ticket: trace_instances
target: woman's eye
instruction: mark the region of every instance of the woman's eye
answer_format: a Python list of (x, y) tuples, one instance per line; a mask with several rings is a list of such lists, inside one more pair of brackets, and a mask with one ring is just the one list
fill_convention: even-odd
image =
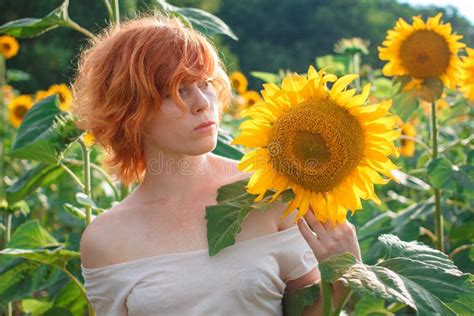
[(207, 81), (203, 81), (201, 84), (201, 87), (206, 88), (210, 86), (211, 82), (211, 80), (205, 80)]
[(185, 93), (186, 89), (184, 88), (179, 88), (178, 91), (180, 94)]

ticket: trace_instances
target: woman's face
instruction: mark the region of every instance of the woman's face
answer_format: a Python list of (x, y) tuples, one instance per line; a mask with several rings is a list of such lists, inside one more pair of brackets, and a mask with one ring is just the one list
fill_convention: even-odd
[[(184, 113), (171, 97), (165, 93), (160, 109), (152, 119), (148, 129), (150, 137), (145, 140), (145, 147), (150, 146), (166, 153), (181, 155), (200, 155), (211, 151), (215, 148), (217, 141), (217, 134), (219, 123), (219, 112), (217, 92), (209, 79), (201, 81), (185, 84), (181, 84), (179, 88), (179, 94), (185, 104), (185, 109)], [(199, 126), (204, 123), (209, 126), (199, 128)]]

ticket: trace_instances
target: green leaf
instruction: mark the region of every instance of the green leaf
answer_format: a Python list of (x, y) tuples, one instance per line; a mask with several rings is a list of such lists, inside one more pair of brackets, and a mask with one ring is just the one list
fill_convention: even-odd
[(472, 279), (472, 275), (463, 273), (459, 270), (445, 254), (415, 241), (405, 242), (393, 235), (382, 235), (379, 239), (386, 251), (385, 259), (372, 266), (350, 260), (350, 254), (337, 255), (320, 262), (319, 267), (322, 277), (332, 281), (338, 279), (351, 288), (357, 295), (364, 297), (379, 298), (390, 301), (397, 301), (407, 305), (414, 309), (418, 315), (431, 315), (435, 314), (450, 315), (455, 315), (455, 310), (461, 310), (466, 311), (470, 314), (474, 313), (474, 309), (471, 309), (474, 290)]
[(57, 249), (53, 250), (45, 249), (34, 249), (36, 250), (25, 249), (7, 248), (1, 251), (0, 250), (0, 255), (4, 255), (23, 258), (41, 263), (64, 268), (70, 260), (80, 258), (80, 253), (64, 249)]
[(320, 262), (319, 267), (321, 278), (327, 282), (334, 283), (353, 266), (357, 263), (357, 261), (353, 254), (347, 252), (340, 254), (331, 256), (324, 260)]
[(66, 211), (75, 217), (76, 217), (82, 220), (86, 218), (86, 214), (85, 214), (84, 210), (83, 210), (72, 205), (68, 203), (65, 203), (63, 206)]
[(0, 33), (7, 34), (19, 38), (29, 38), (38, 36), (57, 27), (67, 25), (69, 20), (68, 13), (68, 7), (69, 1), (65, 0), (60, 6), (41, 19), (33, 18), (25, 18), (9, 22), (1, 26), (0, 27)]
[(444, 158), (438, 158), (430, 161), (427, 167), (428, 174), (428, 178), (431, 184), (436, 188), (452, 191), (457, 188), (470, 198), (474, 198), (474, 168), (471, 166), (461, 166), (461, 167), (454, 165), (448, 160)]
[(6, 73), (7, 78), (7, 82), (11, 82), (26, 81), (31, 79), (31, 75), (28, 73), (21, 70), (13, 69), (8, 69)]
[[(61, 290), (59, 294), (56, 297), (54, 301), (53, 308), (58, 309), (64, 309), (72, 313), (72, 315), (86, 315), (87, 306), (87, 302), (79, 288), (72, 282), (68, 282)], [(62, 313), (57, 315), (63, 315)]]
[(354, 315), (361, 316), (393, 316), (394, 314), (385, 308), (385, 305), (383, 299), (380, 299), (364, 296), (359, 300), (357, 302), (354, 311)]
[(380, 99), (386, 99), (390, 98), (391, 94), (390, 95), (391, 91), (392, 84), (391, 80), (388, 79), (383, 77), (378, 77), (380, 78), (376, 78), (373, 82), (373, 84), (375, 88), (373, 95)]
[(399, 183), (409, 188), (417, 190), (426, 191), (431, 189), (431, 186), (422, 180), (418, 178), (408, 174), (400, 170), (394, 170), (393, 169), (392, 174), (401, 182)]
[(31, 313), (32, 315), (33, 316), (37, 316), (42, 315), (49, 309), (50, 309), (53, 303), (51, 302), (46, 301), (32, 298), (27, 298), (22, 300), (20, 304), (21, 308), (24, 313)]
[(7, 243), (6, 247), (11, 248), (16, 248), (31, 249), (43, 247), (56, 247), (62, 245), (41, 226), (38, 220), (29, 220), (21, 225), (15, 230), (11, 240)]
[[(51, 286), (65, 277), (61, 271), (41, 264), (41, 263), (4, 255), (0, 251), (0, 302), (6, 302), (23, 298), (34, 292)], [(57, 247), (62, 245), (40, 225), (38, 220), (30, 220), (19, 226), (14, 232), (9, 243), (5, 247), (12, 248), (35, 249), (45, 247)]]
[(241, 225), (244, 220), (250, 213), (255, 196), (248, 193), (246, 189), (247, 180), (241, 180), (218, 188), (217, 205), (206, 206), (207, 234), (209, 246), (209, 255), (212, 256), (216, 254), (224, 248), (235, 244), (235, 237), (241, 230)]
[(58, 97), (54, 95), (42, 100), (31, 108), (26, 114), (20, 126), (10, 155), (15, 158), (35, 160), (45, 162), (51, 164), (58, 164), (67, 148), (83, 133), (76, 127), (72, 116), (68, 113), (60, 111), (59, 106)]
[(265, 82), (266, 83), (273, 83), (275, 84), (279, 82), (280, 78), (281, 77), (277, 74), (266, 72), (265, 72), (254, 71), (250, 72), (250, 75)]
[(182, 8), (174, 6), (170, 4), (164, 0), (156, 0), (156, 3), (165, 11), (177, 13), (189, 20), (193, 27), (198, 30), (202, 33), (208, 36), (212, 36), (217, 34), (221, 34), (226, 35), (234, 40), (238, 40), (237, 36), (233, 32), (226, 23), (225, 23), (219, 18), (206, 11), (194, 8)]
[(321, 69), (327, 67), (329, 72), (334, 74), (338, 76), (342, 76), (348, 73), (349, 65), (350, 61), (350, 57), (346, 55), (325, 55), (316, 58), (316, 64), (318, 69)]
[(319, 284), (314, 284), (301, 289), (290, 291), (285, 291), (283, 298), (283, 315), (288, 316), (299, 316), (303, 315), (304, 307), (313, 305), (315, 300), (319, 295), (320, 291)]
[(241, 150), (236, 147), (232, 146), (230, 143), (233, 139), (227, 135), (226, 132), (221, 129), (219, 131), (216, 148), (213, 151), (214, 154), (224, 157), (236, 160), (240, 160), (243, 156), (244, 154)]
[(410, 91), (405, 91), (397, 94), (393, 97), (393, 105), (391, 109), (393, 113), (397, 115), (401, 118), (403, 122), (407, 122), (417, 111), (419, 109), (417, 96)]
[(63, 174), (64, 170), (60, 165), (52, 165), (44, 163), (39, 163), (38, 165), (27, 171), (21, 175), (13, 185), (8, 187), (6, 191), (7, 200), (9, 204), (15, 203), (22, 200), (32, 193), (36, 191), (36, 189), (42, 186), (46, 186), (55, 180), (61, 175)]

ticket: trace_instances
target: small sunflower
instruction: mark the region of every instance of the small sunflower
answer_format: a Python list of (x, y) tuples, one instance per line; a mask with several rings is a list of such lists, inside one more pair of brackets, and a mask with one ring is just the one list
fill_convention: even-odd
[[(442, 119), (445, 115), (450, 109), (450, 107), (448, 103), (445, 98), (446, 98), (446, 94), (443, 94), (441, 98), (435, 101), (435, 104), (439, 118)], [(420, 100), (420, 106), (422, 109), (424, 114), (429, 117), (431, 115), (431, 111), (432, 107), (430, 102), (427, 102), (423, 100)]]
[(68, 111), (71, 105), (72, 101), (72, 94), (69, 88), (66, 84), (57, 84), (49, 87), (48, 92), (47, 90), (48, 95), (57, 94), (58, 94), (59, 99), (60, 103), (60, 109), (63, 111)]
[[(374, 191), (374, 184), (386, 184), (390, 180), (380, 177), (380, 173), (399, 182), (389, 171), (398, 169), (387, 156), (392, 155), (399, 157), (393, 141), (400, 136), (400, 130), (393, 130), (396, 120), (388, 111), (391, 106), (391, 100), (371, 105), (364, 105), (369, 94), (370, 84), (365, 85), (361, 94), (355, 96), (355, 89), (346, 90), (350, 82), (356, 79), (358, 75), (348, 75), (340, 78), (322, 71), (318, 72), (311, 66), (306, 76), (291, 74), (283, 79), (281, 88), (274, 84), (264, 84), (263, 99), (241, 115), (251, 118), (243, 122), (240, 127), (242, 133), (232, 142), (256, 149), (245, 154), (238, 165), (239, 169), (248, 172), (254, 171), (247, 186), (248, 193), (258, 194), (256, 201), (262, 200), (268, 189), (276, 190), (271, 202), (286, 189), (291, 188), (295, 196), (280, 217), (284, 218), (297, 207), (299, 209), (294, 222), (305, 215), (310, 205), (318, 219), (323, 222), (329, 221), (333, 223), (345, 221), (347, 210), (355, 211), (362, 208), (360, 198), (373, 200), (377, 204), (382, 203)], [(326, 86), (326, 82), (334, 82), (330, 91)]]
[(19, 50), (19, 46), (18, 42), (14, 37), (7, 35), (3, 36), (0, 36), (0, 54), (4, 56), (7, 59), (14, 58), (12, 57), (16, 56)]
[(244, 74), (238, 71), (234, 71), (236, 72), (231, 73), (230, 78), (232, 85), (238, 94), (242, 94), (247, 91), (248, 82), (247, 79)]
[(467, 56), (462, 56), (462, 69), (460, 73), (460, 91), (463, 92), (466, 98), (471, 101), (474, 101), (474, 49), (470, 48), (466, 48)]
[(450, 23), (443, 24), (439, 22), (443, 14), (439, 13), (434, 17), (429, 17), (426, 23), (418, 16), (413, 17), (413, 25), (408, 24), (404, 19), (400, 18), (397, 22), (393, 30), (389, 30), (386, 38), (383, 43), (384, 47), (379, 47), (379, 55), (380, 59), (389, 61), (383, 68), (383, 74), (387, 76), (399, 76), (408, 75), (413, 79), (418, 80), (415, 86), (425, 79), (432, 78), (439, 78), (445, 86), (452, 89), (456, 88), (457, 76), (460, 66), (460, 61), (457, 54), (459, 50), (466, 45), (458, 41), (463, 36), (454, 34), (453, 35)]
[[(399, 149), (401, 155), (405, 157), (413, 157), (415, 152), (415, 141), (409, 139), (405, 139), (403, 138), (399, 141), (401, 141), (401, 146)], [(414, 124), (409, 122), (405, 123), (398, 117), (397, 122), (398, 120), (398, 124), (401, 128), (401, 132), (402, 136), (416, 137), (416, 129)]]
[(28, 95), (20, 95), (12, 100), (8, 105), (8, 113), (10, 122), (14, 128), (18, 128), (22, 122), (23, 118), (29, 109), (34, 105), (32, 97)]
[(87, 147), (89, 148), (93, 146), (95, 142), (95, 138), (91, 132), (89, 131), (87, 131), (83, 136), (83, 140), (86, 146)]
[(46, 98), (46, 97), (51, 95), (51, 93), (50, 93), (46, 90), (40, 90), (35, 93), (35, 103), (36, 103), (45, 98)]

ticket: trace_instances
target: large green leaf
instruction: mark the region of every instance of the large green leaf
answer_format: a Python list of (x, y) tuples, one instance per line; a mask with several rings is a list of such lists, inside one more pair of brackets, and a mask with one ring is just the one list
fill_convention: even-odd
[(61, 112), (59, 108), (59, 104), (57, 96), (53, 95), (42, 100), (31, 108), (26, 114), (20, 126), (10, 155), (15, 158), (35, 160), (45, 162), (51, 164), (57, 164), (63, 157), (63, 152), (83, 133), (75, 125), (73, 118), (69, 113)]
[(12, 185), (7, 188), (6, 193), (7, 199), (9, 204), (12, 204), (24, 199), (26, 197), (32, 193), (38, 188), (42, 186), (45, 186), (57, 179), (61, 175), (63, 174), (64, 170), (60, 165), (55, 165), (43, 163), (39, 163), (38, 165), (22, 174), (20, 178)]
[(301, 316), (306, 306), (311, 306), (319, 295), (320, 291), (319, 284), (313, 284), (315, 285), (308, 286), (301, 289), (290, 291), (285, 291), (283, 298), (283, 316)]
[(0, 27), (0, 33), (7, 34), (19, 38), (28, 38), (35, 37), (55, 28), (68, 25), (69, 18), (68, 15), (68, 7), (69, 1), (65, 0), (60, 6), (41, 19), (33, 18), (25, 18), (9, 22), (1, 26)]
[[(87, 308), (87, 302), (79, 288), (72, 282), (68, 282), (61, 290), (59, 294), (55, 298), (53, 305), (53, 309), (57, 309), (61, 308), (70, 311), (74, 315), (85, 315)], [(62, 313), (58, 315), (63, 315)]]
[(471, 275), (463, 273), (452, 263), (446, 255), (418, 242), (405, 242), (393, 235), (382, 235), (379, 239), (386, 251), (385, 258), (375, 265), (368, 265), (357, 261), (352, 254), (346, 253), (330, 257), (319, 264), (319, 268), (323, 279), (330, 281), (341, 280), (345, 285), (350, 287), (357, 295), (362, 296), (381, 298), (388, 301), (398, 301), (414, 309), (418, 315), (455, 315), (457, 310), (467, 311), (472, 314), (474, 310), (471, 303), (474, 292)]
[[(2, 255), (0, 251), (0, 302), (5, 303), (9, 301), (21, 299), (37, 291), (47, 288), (56, 283), (62, 280), (66, 277), (63, 272), (35, 261), (31, 261), (11, 256)], [(62, 245), (40, 225), (38, 220), (32, 220), (24, 223), (15, 230), (7, 246), (11, 248), (35, 249), (43, 247), (56, 247)]]
[(31, 220), (24, 223), (17, 228), (14, 233), (11, 239), (6, 246), (8, 248), (12, 248), (33, 249), (43, 247), (56, 247), (62, 245), (40, 225), (38, 220)]
[(176, 13), (187, 19), (191, 23), (193, 27), (201, 32), (206, 35), (211, 36), (218, 34), (226, 35), (235, 40), (238, 40), (237, 36), (236, 36), (226, 23), (219, 18), (206, 11), (194, 8), (182, 8), (174, 6), (170, 4), (164, 0), (156, 0), (156, 2), (164, 11)]
[(427, 167), (429, 182), (436, 188), (452, 191), (458, 189), (457, 188), (467, 196), (473, 199), (474, 195), (474, 183), (473, 166), (460, 166), (453, 165), (450, 161), (445, 158), (438, 158), (431, 160)]
[(383, 246), (377, 238), (382, 234), (392, 234), (397, 236), (403, 240), (413, 240), (418, 238), (419, 234), (419, 228), (427, 217), (431, 215), (434, 211), (434, 201), (431, 197), (429, 200), (417, 202), (402, 210), (397, 213), (390, 211), (385, 212), (378, 215), (359, 228), (358, 234), (358, 238), (363, 255), (364, 262), (371, 263), (375, 263), (378, 258), (383, 254)]
[(242, 180), (220, 187), (218, 191), (217, 201), (218, 205), (206, 206), (207, 232), (209, 247), (209, 255), (212, 256), (216, 254), (222, 249), (234, 244), (236, 235), (241, 231), (241, 225), (244, 220), (250, 213), (255, 196), (248, 193), (246, 189), (247, 180)]

